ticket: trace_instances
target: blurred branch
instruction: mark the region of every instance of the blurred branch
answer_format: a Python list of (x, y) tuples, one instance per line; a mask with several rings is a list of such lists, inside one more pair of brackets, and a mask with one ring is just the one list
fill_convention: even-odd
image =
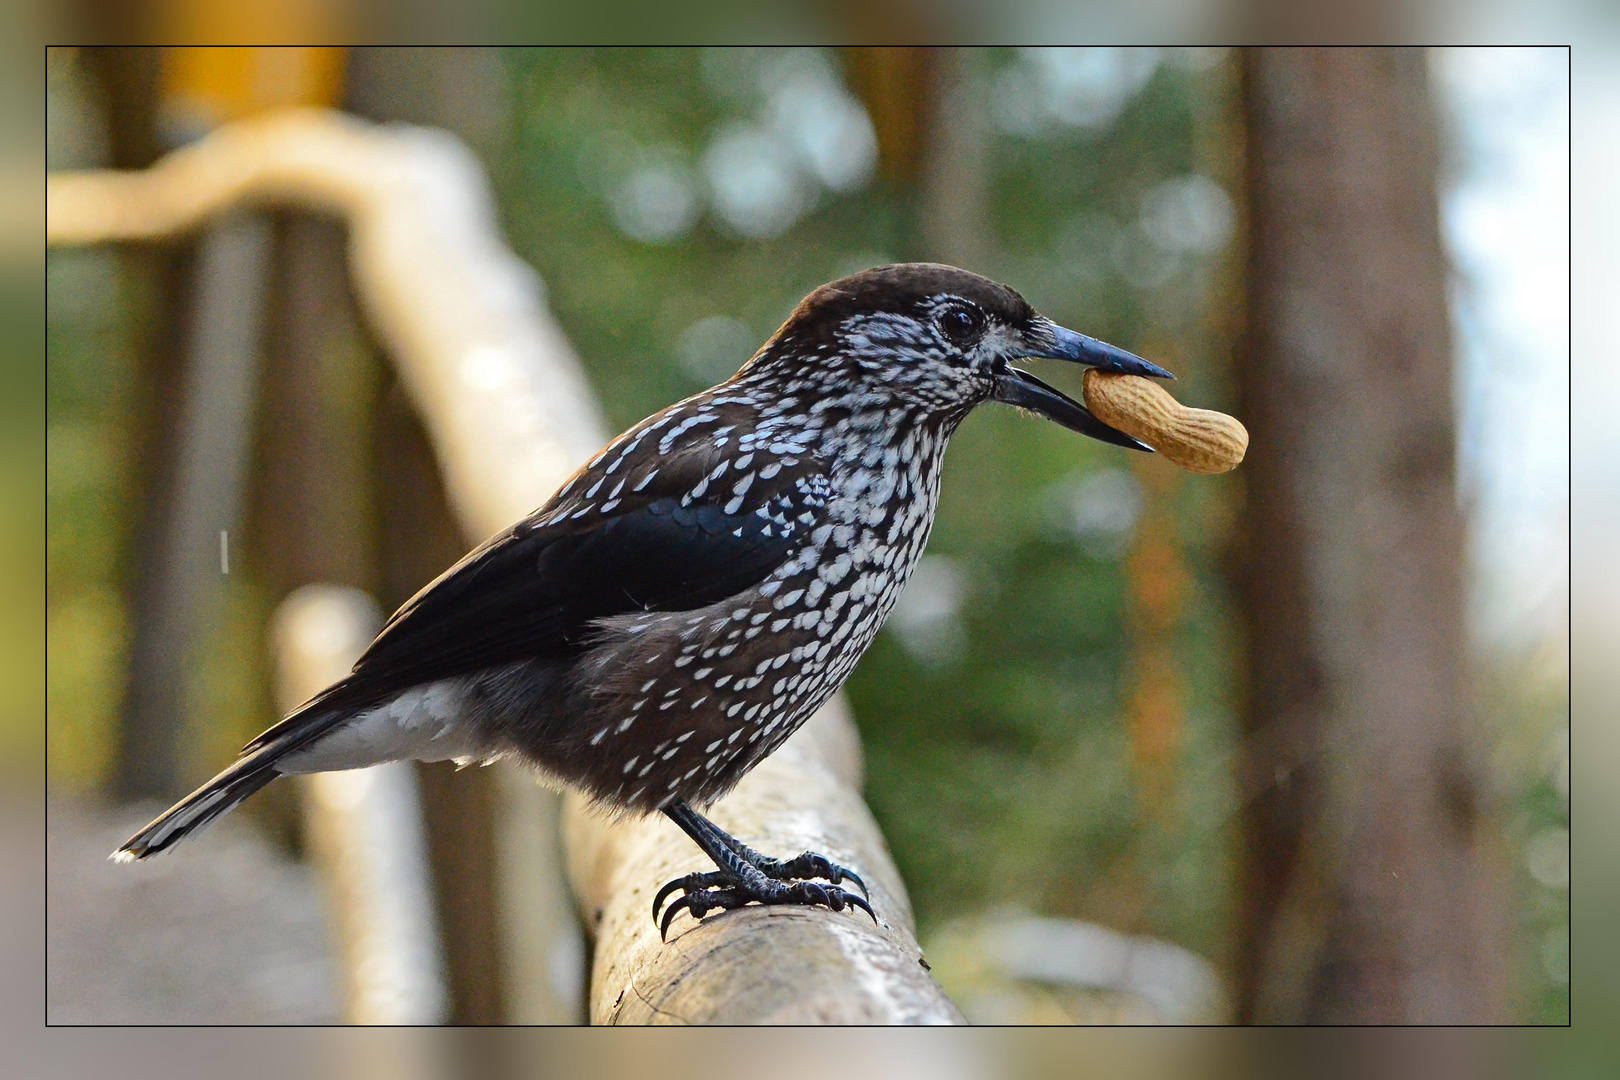
[(857, 871), (870, 888), (873, 907), (887, 925), (878, 927), (862, 911), (750, 907), (694, 923), (680, 915), (663, 943), (650, 916), (651, 899), (665, 882), (711, 864), (672, 823), (660, 816), (611, 824), (575, 795), (564, 800), (570, 874), (583, 916), (597, 939), (589, 1009), (593, 1024), (792, 1024), (961, 1024), (964, 1018), (923, 966), (907, 895), (876, 824), (860, 798), (861, 750), (852, 720), (840, 700), (833, 701), (744, 779), (739, 788), (710, 811), (715, 822), (747, 844), (788, 855), (812, 848)]
[(423, 409), (457, 510), (474, 535), (488, 535), (528, 512), (603, 441), (604, 426), (572, 350), (540, 298), (539, 279), (501, 243), (477, 162), (456, 140), (424, 129), (371, 126), (322, 110), (285, 110), (227, 125), (140, 173), (96, 172), (50, 176), (47, 188), (47, 241), (52, 245), (162, 239), (194, 228), (203, 220), (241, 202), (279, 202), (324, 209), (343, 216), (350, 225), (351, 272), (374, 327)]
[(924, 156), (919, 178), (918, 225), (927, 258), (986, 273), (996, 248), (996, 235), (990, 207), (990, 122), (985, 91), (984, 58), (979, 50), (953, 47), (933, 50), (932, 105), (927, 109)]

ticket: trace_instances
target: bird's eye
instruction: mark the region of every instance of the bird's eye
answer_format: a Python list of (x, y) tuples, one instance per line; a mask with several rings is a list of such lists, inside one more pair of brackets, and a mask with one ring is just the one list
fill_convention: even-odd
[(938, 317), (938, 325), (948, 340), (959, 346), (964, 345), (973, 339), (982, 328), (983, 318), (976, 310), (961, 306), (952, 306), (943, 311)]

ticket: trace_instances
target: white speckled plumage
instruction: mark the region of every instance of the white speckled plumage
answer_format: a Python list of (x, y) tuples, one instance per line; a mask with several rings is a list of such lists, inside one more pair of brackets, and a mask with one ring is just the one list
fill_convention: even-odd
[(603, 449), (534, 514), (480, 547), (401, 607), (348, 676), (247, 746), (242, 759), (131, 839), (122, 852), (144, 858), (235, 805), (280, 773), (351, 768), (391, 760), (486, 760), (510, 754), (620, 812), (670, 811), (696, 837), (714, 828), (690, 811), (721, 796), (841, 687), (877, 633), (923, 552), (935, 517), (945, 445), (968, 411), (993, 398), (1035, 409), (1071, 428), (1123, 445), (1136, 445), (1008, 361), (1033, 352), (1119, 366), (1146, 362), (1054, 326), (1006, 287), (948, 266), (913, 264), (875, 269), (816, 289), (735, 377), (638, 423)]

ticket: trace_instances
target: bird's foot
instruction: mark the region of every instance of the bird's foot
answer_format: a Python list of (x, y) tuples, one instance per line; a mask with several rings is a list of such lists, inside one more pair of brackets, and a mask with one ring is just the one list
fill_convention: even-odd
[[(700, 921), (711, 909), (728, 910), (754, 903), (768, 906), (783, 905), (825, 906), (834, 911), (857, 907), (879, 922), (866, 896), (867, 888), (858, 875), (816, 853), (807, 851), (786, 861), (761, 855), (724, 831), (682, 801), (674, 801), (662, 809), (720, 868), (711, 872), (689, 874), (666, 884), (654, 898), (652, 915), (664, 938), (675, 915), (684, 908)], [(678, 890), (684, 894), (670, 905), (660, 921), (660, 910), (670, 894)], [(857, 895), (838, 886), (847, 879), (857, 885), (863, 895)], [(830, 884), (823, 884), (806, 878), (822, 878)]]
[[(850, 880), (859, 888), (863, 897), (869, 900), (870, 893), (862, 878), (855, 872), (815, 852), (807, 851), (788, 861), (762, 855), (737, 841), (732, 848), (739, 856), (773, 882), (794, 881), (811, 878), (823, 879), (836, 886)], [(741, 880), (739, 876), (728, 871), (719, 870), (705, 873), (694, 873), (667, 883), (654, 898), (653, 917), (657, 921), (660, 907), (669, 894), (679, 889), (686, 893), (729, 886)], [(702, 918), (701, 914), (694, 912), (696, 918)]]
[[(836, 885), (804, 880), (782, 881), (768, 876), (769, 872), (760, 868), (759, 874), (745, 876), (726, 870), (690, 874), (667, 883), (653, 901), (653, 917), (660, 927), (661, 938), (667, 939), (667, 931), (676, 914), (684, 909), (700, 920), (712, 910), (730, 910), (754, 903), (769, 906), (787, 905), (824, 906), (834, 911), (858, 907), (878, 922), (876, 915), (867, 899)], [(769, 860), (785, 875), (788, 868), (800, 865), (805, 856), (789, 861)], [(666, 898), (677, 889), (684, 894), (672, 902), (659, 921), (659, 912)], [(832, 873), (842, 869), (817, 856), (830, 872), (815, 875), (832, 879)], [(848, 871), (842, 871), (842, 876), (858, 882)]]
[(865, 897), (870, 898), (870, 892), (859, 875), (815, 852), (807, 851), (790, 860), (781, 860), (760, 855), (744, 847), (743, 857), (768, 878), (778, 881), (820, 878), (836, 886), (847, 880), (854, 883)]

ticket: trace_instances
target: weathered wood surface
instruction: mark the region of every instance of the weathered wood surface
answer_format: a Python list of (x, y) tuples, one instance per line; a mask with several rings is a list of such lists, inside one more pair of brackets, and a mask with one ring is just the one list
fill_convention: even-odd
[(861, 777), (860, 742), (846, 709), (835, 699), (709, 813), (717, 824), (762, 853), (784, 857), (813, 849), (857, 872), (866, 881), (881, 927), (861, 911), (754, 906), (711, 914), (699, 923), (683, 912), (676, 917), (664, 943), (651, 917), (651, 899), (666, 881), (713, 865), (677, 827), (662, 816), (612, 823), (574, 796), (565, 800), (564, 829), (571, 880), (587, 927), (596, 939), (589, 1017), (596, 1024), (954, 1024), (964, 1019), (924, 966), (905, 889), (874, 820), (858, 794)]

